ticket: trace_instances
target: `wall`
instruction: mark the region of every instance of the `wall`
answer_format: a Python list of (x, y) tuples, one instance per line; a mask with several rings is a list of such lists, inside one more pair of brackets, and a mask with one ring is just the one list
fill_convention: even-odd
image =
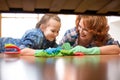
[(119, 41), (120, 43), (120, 19), (119, 21), (111, 22), (110, 25), (110, 31), (109, 32), (114, 39)]

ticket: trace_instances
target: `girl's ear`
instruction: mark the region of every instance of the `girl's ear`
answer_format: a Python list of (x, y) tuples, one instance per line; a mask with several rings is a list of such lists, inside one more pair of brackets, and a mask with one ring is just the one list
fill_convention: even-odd
[(44, 24), (41, 24), (40, 27), (41, 31), (44, 31), (45, 29), (46, 28)]

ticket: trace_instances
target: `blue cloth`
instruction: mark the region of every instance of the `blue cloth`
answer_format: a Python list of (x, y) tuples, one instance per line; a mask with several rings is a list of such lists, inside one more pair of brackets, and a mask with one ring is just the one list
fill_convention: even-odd
[(45, 38), (41, 30), (36, 28), (34, 29), (33, 29), (26, 31), (22, 38), (20, 39), (16, 39), (8, 37), (5, 38), (5, 37), (0, 38), (0, 53), (5, 51), (5, 47), (4, 49), (5, 44), (10, 44), (10, 43), (15, 45), (19, 47), (21, 49), (28, 47), (34, 49), (46, 49), (50, 47), (56, 47), (57, 45), (55, 41), (55, 40), (51, 42), (45, 39)]
[(45, 50), (48, 54), (54, 54), (57, 53), (55, 54), (59, 53), (62, 48), (60, 47), (56, 47), (58, 48), (49, 48)]
[[(73, 28), (68, 30), (67, 30), (61, 41), (60, 40), (59, 45), (61, 45), (67, 42), (69, 42), (71, 46), (75, 47), (76, 46), (78, 45), (78, 36), (81, 34), (78, 35), (76, 31), (76, 27)], [(108, 33), (108, 37), (109, 37), (105, 45), (118, 45), (120, 47), (119, 43), (116, 39), (116, 41), (112, 38), (111, 37)], [(96, 47), (96, 46), (93, 42), (87, 46), (87, 48)]]

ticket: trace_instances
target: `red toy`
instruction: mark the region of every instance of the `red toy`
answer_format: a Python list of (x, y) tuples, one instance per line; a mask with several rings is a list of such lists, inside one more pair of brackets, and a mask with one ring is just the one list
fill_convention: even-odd
[(74, 56), (84, 56), (84, 53), (80, 52), (76, 52), (75, 51)]
[[(10, 44), (6, 44), (5, 47), (6, 50), (9, 50), (4, 52), (6, 53), (4, 54), (20, 54), (20, 50), (19, 47), (15, 46), (17, 45)], [(17, 51), (12, 52), (14, 51), (8, 51), (11, 49), (15, 49)]]

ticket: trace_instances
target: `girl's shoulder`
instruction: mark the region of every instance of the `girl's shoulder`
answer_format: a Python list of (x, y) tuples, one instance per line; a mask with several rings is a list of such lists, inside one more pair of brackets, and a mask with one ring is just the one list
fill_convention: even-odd
[(40, 29), (32, 28), (34, 29), (27, 30), (23, 36), (26, 36), (30, 35), (28, 36), (37, 35), (35, 36), (39, 35), (37, 36), (43, 36), (43, 34), (41, 30)]
[(35, 34), (33, 33), (41, 33), (43, 32), (39, 29), (33, 28), (34, 29), (30, 29), (25, 32), (25, 34), (31, 33)]

